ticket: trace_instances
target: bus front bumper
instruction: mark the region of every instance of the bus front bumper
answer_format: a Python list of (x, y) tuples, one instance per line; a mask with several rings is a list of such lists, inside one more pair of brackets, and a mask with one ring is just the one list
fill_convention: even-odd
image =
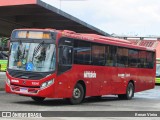
[(43, 89), (39, 88), (26, 87), (22, 87), (17, 85), (8, 85), (6, 82), (5, 89), (7, 93), (17, 94), (25, 96), (30, 96), (30, 97), (34, 96), (41, 97), (53, 98), (54, 96), (54, 88), (53, 90), (54, 86), (52, 85), (51, 85)]

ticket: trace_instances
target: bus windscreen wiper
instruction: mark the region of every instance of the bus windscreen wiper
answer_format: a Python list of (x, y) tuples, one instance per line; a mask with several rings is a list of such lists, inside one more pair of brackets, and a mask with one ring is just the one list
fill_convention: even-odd
[(38, 52), (44, 43), (44, 41), (40, 43), (39, 43), (37, 47), (34, 48), (34, 50), (32, 60), (33, 61), (35, 54), (36, 56)]

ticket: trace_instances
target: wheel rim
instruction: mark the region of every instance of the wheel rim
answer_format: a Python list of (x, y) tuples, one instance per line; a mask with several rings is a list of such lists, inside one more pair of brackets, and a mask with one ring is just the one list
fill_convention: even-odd
[(75, 88), (73, 92), (73, 97), (77, 99), (80, 98), (81, 94), (81, 93), (80, 89), (76, 88)]
[(131, 97), (132, 97), (133, 91), (132, 86), (129, 86), (128, 91), (128, 96)]

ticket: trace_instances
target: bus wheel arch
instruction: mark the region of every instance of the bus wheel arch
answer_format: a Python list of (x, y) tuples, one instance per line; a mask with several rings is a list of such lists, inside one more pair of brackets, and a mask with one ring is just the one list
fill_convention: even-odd
[(127, 85), (126, 89), (126, 93), (124, 94), (119, 94), (118, 97), (120, 99), (124, 99), (128, 100), (132, 99), (133, 96), (134, 98), (135, 86), (134, 81), (132, 80), (130, 80)]
[(84, 99), (86, 94), (86, 86), (83, 80), (79, 80), (75, 85), (73, 90), (72, 91), (72, 97), (68, 99), (69, 103), (74, 105), (77, 104), (81, 103)]

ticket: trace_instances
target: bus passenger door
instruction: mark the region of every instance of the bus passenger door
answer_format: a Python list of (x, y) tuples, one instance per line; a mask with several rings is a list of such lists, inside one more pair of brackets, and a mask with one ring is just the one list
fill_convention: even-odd
[(126, 89), (126, 85), (128, 77), (130, 76), (128, 66), (128, 50), (127, 48), (119, 47), (117, 49), (117, 66), (118, 70), (117, 77), (119, 77), (115, 80), (114, 84), (115, 82), (115, 89), (116, 87), (115, 92), (116, 92), (120, 94), (123, 93), (125, 93)]
[(105, 77), (105, 81), (102, 83), (104, 84), (106, 83), (105, 87), (106, 86), (105, 90), (106, 92), (104, 93), (109, 94), (113, 94), (116, 86), (115, 85), (115, 84), (117, 80), (117, 69), (116, 65), (117, 59), (117, 47), (115, 46), (111, 46), (107, 45), (106, 48), (105, 54), (106, 56), (106, 60), (105, 67), (106, 65), (104, 72)]
[(70, 46), (60, 46), (59, 49), (59, 58), (58, 71), (58, 75), (63, 73), (70, 69), (71, 69), (72, 65), (72, 58), (73, 48)]
[(63, 39), (59, 41), (62, 43), (59, 44), (58, 51), (58, 64), (57, 79), (57, 85), (58, 83), (56, 90), (58, 94), (58, 97), (68, 97), (69, 93), (69, 86), (70, 86), (69, 84), (72, 78), (71, 69), (72, 69), (73, 57), (73, 50), (72, 41), (67, 39), (68, 40), (64, 39)]
[(120, 94), (125, 92), (126, 91), (125, 87), (126, 89), (125, 84), (127, 82), (126, 79), (126, 75), (127, 75), (126, 71), (127, 73), (126, 68), (120, 67), (118, 67), (117, 72), (117, 79), (114, 80), (115, 89), (115, 93), (119, 93)]

